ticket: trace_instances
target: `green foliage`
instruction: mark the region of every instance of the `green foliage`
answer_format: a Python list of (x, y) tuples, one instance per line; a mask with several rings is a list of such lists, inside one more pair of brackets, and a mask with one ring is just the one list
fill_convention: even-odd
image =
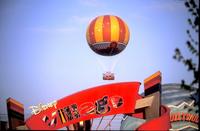
[[(199, 8), (197, 4), (197, 1), (193, 0), (186, 0), (185, 2), (185, 6), (188, 10), (191, 16), (192, 17), (187, 19), (189, 26), (190, 24), (191, 30), (189, 28), (186, 32), (188, 36), (188, 39), (185, 44), (186, 44), (186, 46), (191, 53), (192, 56), (199, 58), (199, 41), (194, 39), (192, 35), (193, 32), (193, 35), (196, 34), (198, 35), (199, 33)], [(194, 85), (199, 83), (199, 75), (200, 77), (199, 68), (199, 63), (195, 63), (191, 58), (185, 58), (182, 54), (182, 53), (179, 48), (177, 48), (175, 49), (175, 53), (173, 57), (173, 58), (179, 62), (183, 63), (186, 66), (187, 70), (192, 72), (193, 74), (194, 79), (193, 80), (190, 84), (191, 87), (188, 87), (185, 83), (185, 82), (186, 81), (182, 80), (182, 86), (180, 87), (187, 89), (187, 90), (191, 90), (191, 88)], [(191, 32), (192, 30), (192, 34)]]

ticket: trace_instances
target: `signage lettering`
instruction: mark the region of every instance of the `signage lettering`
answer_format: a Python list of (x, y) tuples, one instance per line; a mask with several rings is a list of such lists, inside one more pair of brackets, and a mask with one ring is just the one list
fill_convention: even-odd
[(181, 121), (185, 121), (192, 122), (198, 124), (199, 120), (199, 116), (194, 114), (187, 113), (183, 112), (176, 112), (178, 113), (174, 113), (170, 115), (170, 121), (172, 122)]
[[(90, 102), (83, 103), (80, 107), (80, 110), (78, 110), (78, 108), (77, 104), (73, 104), (69, 106), (67, 106), (61, 109), (59, 109), (55, 112), (53, 112), (51, 116), (44, 115), (42, 119), (44, 123), (45, 123), (50, 127), (55, 127), (57, 123), (58, 117), (62, 124), (63, 124), (69, 121), (80, 118), (82, 116), (83, 116), (96, 113), (98, 116), (98, 114), (101, 115), (106, 113), (110, 111), (112, 107), (113, 108), (118, 108), (123, 105), (123, 101), (122, 97), (118, 96), (113, 96), (109, 98), (108, 96), (104, 96), (104, 97), (97, 100), (94, 103)], [(41, 107), (40, 109), (42, 109)]]
[(53, 108), (57, 109), (56, 104), (57, 106), (57, 101), (54, 101), (45, 105), (42, 105), (41, 103), (37, 106), (32, 106), (28, 107), (33, 110), (32, 111), (31, 113), (35, 115), (36, 115), (43, 111), (49, 109), (47, 108), (55, 107)]

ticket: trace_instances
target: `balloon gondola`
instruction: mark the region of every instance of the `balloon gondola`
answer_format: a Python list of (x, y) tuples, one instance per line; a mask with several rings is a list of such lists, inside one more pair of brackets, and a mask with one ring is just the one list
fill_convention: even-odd
[(103, 80), (114, 80), (115, 78), (114, 73), (109, 72), (105, 72), (104, 74), (103, 72)]

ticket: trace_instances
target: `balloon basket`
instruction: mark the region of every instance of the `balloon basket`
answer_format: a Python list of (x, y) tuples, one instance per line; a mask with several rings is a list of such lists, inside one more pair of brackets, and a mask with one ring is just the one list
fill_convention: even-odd
[(110, 72), (106, 72), (104, 73), (103, 74), (103, 80), (114, 80), (115, 78), (114, 73)]

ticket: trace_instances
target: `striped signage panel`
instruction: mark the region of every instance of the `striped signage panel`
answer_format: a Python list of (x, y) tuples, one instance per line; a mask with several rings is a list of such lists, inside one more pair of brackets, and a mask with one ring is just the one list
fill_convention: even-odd
[(7, 107), (8, 115), (9, 125), (9, 129), (17, 129), (15, 128), (21, 125), (24, 125), (24, 108), (23, 104), (22, 104), (14, 99), (12, 98), (8, 98), (7, 101)]

